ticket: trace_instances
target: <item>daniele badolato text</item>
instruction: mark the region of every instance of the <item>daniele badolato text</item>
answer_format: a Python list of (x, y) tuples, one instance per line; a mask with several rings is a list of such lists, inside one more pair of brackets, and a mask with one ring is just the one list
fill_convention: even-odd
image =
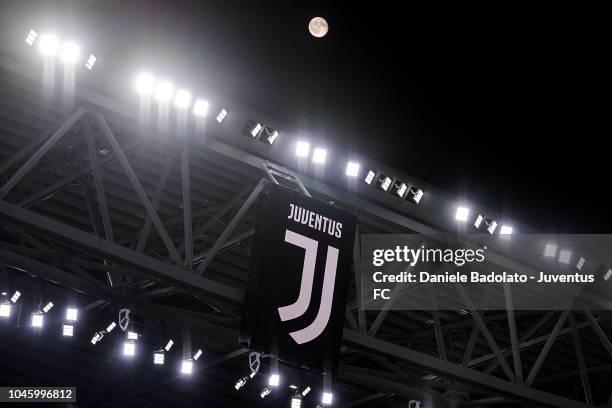
[[(502, 271), (481, 272), (477, 271), (446, 271), (442, 273), (435, 273), (424, 271), (385, 272), (380, 270), (373, 272), (372, 279), (375, 283), (525, 283), (529, 282), (546, 283), (594, 283), (594, 274), (550, 274), (540, 271), (538, 276)], [(452, 249), (426, 248), (422, 246), (418, 248), (410, 248), (406, 246), (396, 246), (396, 249), (376, 249), (372, 251), (372, 263), (375, 268), (401, 263), (414, 269), (423, 269), (427, 266), (431, 266), (448, 264), (463, 267), (467, 265), (476, 266), (486, 260), (486, 249)]]

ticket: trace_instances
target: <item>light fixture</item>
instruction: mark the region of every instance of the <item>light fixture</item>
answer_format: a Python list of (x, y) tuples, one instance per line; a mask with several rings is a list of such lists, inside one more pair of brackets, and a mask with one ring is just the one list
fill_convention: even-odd
[(28, 45), (32, 46), (36, 40), (36, 39), (38, 35), (36, 31), (32, 30), (30, 30), (25, 40)]
[(78, 309), (74, 308), (67, 308), (66, 311), (66, 320), (71, 321), (76, 321), (78, 316)]
[(565, 264), (569, 264), (571, 259), (572, 254), (573, 253), (569, 250), (564, 249), (559, 252), (558, 261)]
[(21, 294), (22, 293), (17, 290), (16, 290), (10, 299), (12, 303), (16, 303), (19, 298), (20, 298)]
[(386, 192), (388, 191), (392, 184), (393, 180), (389, 177), (385, 175), (381, 174), (378, 178), (378, 180), (377, 187), (382, 190)]
[(608, 269), (608, 270), (604, 276), (604, 280), (607, 281), (612, 277), (612, 269)]
[(78, 62), (80, 55), (80, 49), (78, 45), (72, 42), (65, 42), (62, 46), (61, 52), (60, 53), (60, 57), (63, 62), (69, 64), (74, 64)]
[(151, 95), (155, 88), (155, 78), (153, 75), (146, 73), (140, 73), (136, 80), (136, 90), (139, 94), (144, 95)]
[(279, 385), (280, 381), (280, 376), (277, 374), (274, 374), (270, 375), (268, 383), (269, 386), (273, 386), (275, 387)]
[(576, 267), (578, 270), (582, 270), (586, 262), (586, 259), (584, 257), (580, 257), (576, 265)]
[(359, 173), (360, 166), (358, 163), (352, 162), (348, 162), (346, 168), (345, 174), (350, 177), (358, 177)]
[(198, 349), (196, 353), (194, 354), (193, 359), (193, 360), (197, 360), (201, 357), (203, 353), (201, 349)]
[(493, 234), (497, 226), (497, 222), (491, 218), (485, 217), (481, 214), (478, 214), (476, 221), (474, 222), (474, 226), (479, 230), (489, 232), (487, 233)]
[(265, 142), (269, 144), (273, 144), (277, 139), (279, 135), (279, 132), (275, 129), (272, 128), (268, 126), (265, 126), (262, 131), (261, 133), (260, 140)]
[(131, 340), (136, 340), (138, 339), (138, 335), (137, 333), (132, 331), (128, 331), (127, 336), (128, 339)]
[(94, 54), (90, 54), (90, 55), (86, 62), (85, 66), (88, 70), (92, 70), (95, 63), (97, 59)]
[(217, 122), (220, 124), (223, 122), (228, 114), (229, 113), (225, 110), (227, 109), (222, 109), (219, 113), (216, 118)]
[(253, 138), (257, 138), (257, 137), (261, 131), (262, 131), (263, 127), (261, 123), (250, 120), (248, 120), (245, 126), (244, 131), (246, 134)]
[(238, 390), (244, 386), (247, 382), (248, 381), (248, 377), (245, 376), (237, 380), (234, 386), (235, 389)]
[(165, 361), (165, 353), (161, 350), (159, 351), (155, 351), (153, 355), (154, 359), (154, 361), (153, 361), (155, 365), (164, 365)]
[(331, 405), (333, 400), (333, 394), (328, 392), (324, 392), (322, 396), (322, 404), (327, 405)]
[(53, 302), (49, 302), (44, 306), (43, 311), (45, 313), (49, 312), (54, 305)]
[(377, 173), (373, 170), (369, 170), (364, 180), (365, 183), (369, 185), (371, 185), (375, 178)]
[(461, 207), (457, 207), (455, 216), (455, 220), (464, 222), (468, 219), (470, 211), (468, 208), (459, 206)]
[(74, 336), (73, 335), (74, 329), (74, 325), (70, 323), (64, 323), (62, 327), (62, 332), (63, 336), (70, 337)]
[(405, 199), (415, 204), (419, 204), (424, 194), (422, 189), (418, 187), (414, 186), (412, 186), (408, 189), (408, 193), (406, 195)]
[(192, 373), (193, 365), (193, 361), (191, 360), (183, 360), (181, 364), (181, 368), (180, 371), (182, 374), (191, 375)]
[(262, 399), (264, 398), (270, 394), (272, 390), (268, 387), (266, 387), (260, 392), (260, 396)]
[(95, 333), (91, 340), (91, 343), (94, 345), (101, 340), (104, 336), (104, 332), (103, 331)]
[(293, 408), (301, 408), (301, 402), (302, 404), (301, 395), (299, 394), (295, 394), (291, 399), (291, 403), (290, 407)]
[(321, 148), (315, 148), (313, 152), (313, 162), (319, 164), (324, 164), (326, 161), (327, 152), (325, 149)]
[(168, 81), (160, 81), (155, 88), (155, 97), (158, 101), (163, 102), (167, 101), (171, 99), (174, 91), (174, 87), (172, 83)]
[(170, 339), (167, 343), (165, 347), (165, 350), (168, 351), (170, 350), (174, 343), (173, 340)]
[(297, 385), (291, 384), (289, 386), (290, 389), (294, 389), (294, 390), (298, 388)]
[(557, 245), (551, 243), (547, 243), (545, 246), (544, 251), (544, 256), (547, 257), (555, 257), (557, 253)]
[(112, 322), (107, 326), (106, 331), (107, 332), (109, 333), (113, 331), (112, 330), (116, 327), (116, 323), (114, 321)]
[(180, 109), (186, 109), (190, 107), (192, 97), (190, 92), (184, 89), (182, 89), (177, 91), (175, 96), (174, 103), (175, 107), (179, 108)]
[(206, 116), (208, 111), (208, 101), (200, 99), (197, 99), (194, 104), (193, 113), (194, 115), (199, 116)]
[(308, 142), (298, 141), (296, 146), (296, 150), (295, 152), (296, 156), (301, 157), (308, 157), (310, 149), (310, 145)]
[(513, 227), (511, 226), (505, 225), (501, 225), (500, 230), (500, 235), (512, 235), (513, 231)]
[(301, 393), (301, 395), (305, 397), (311, 390), (311, 389), (308, 385)]
[(56, 54), (59, 45), (59, 41), (57, 37), (53, 35), (49, 34), (45, 34), (40, 37), (39, 43), (39, 48), (40, 52), (44, 55), (51, 56)]
[(37, 328), (42, 328), (44, 320), (44, 315), (41, 313), (33, 313), (31, 316), (31, 326)]
[(392, 190), (394, 194), (403, 199), (408, 189), (408, 188), (407, 184), (398, 180), (394, 183)]
[(10, 303), (6, 302), (0, 304), (0, 317), (9, 317), (11, 313), (12, 306)]
[(135, 355), (135, 343), (132, 341), (127, 341), (123, 342), (123, 355), (126, 356), (131, 357)]

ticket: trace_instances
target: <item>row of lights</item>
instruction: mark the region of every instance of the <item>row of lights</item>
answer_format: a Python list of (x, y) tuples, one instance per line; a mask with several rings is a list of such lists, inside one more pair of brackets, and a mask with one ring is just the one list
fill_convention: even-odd
[[(479, 213), (475, 219), (473, 224), (476, 229), (480, 231), (486, 232), (492, 235), (497, 230), (498, 222), (492, 218), (485, 215)], [(456, 210), (455, 217), (456, 220), (462, 222), (467, 222), (470, 217), (471, 210), (469, 208), (462, 206), (458, 206)], [(513, 227), (508, 225), (501, 225), (499, 232), (500, 235), (513, 235)]]
[[(58, 54), (62, 62), (68, 65), (74, 65), (81, 62), (81, 50), (79, 45), (72, 41), (67, 41), (61, 42), (57, 36), (48, 33), (40, 35), (40, 39), (37, 32), (33, 30), (30, 30), (25, 40), (25, 42), (30, 46), (34, 46), (37, 42), (39, 51), (45, 56), (52, 57)], [(90, 54), (84, 65), (88, 70), (92, 70), (97, 59), (94, 54)]]
[[(295, 392), (291, 399), (291, 408), (301, 408), (302, 400), (311, 392), (311, 386), (306, 386), (302, 391), (298, 391), (298, 387), (292, 384), (288, 387), (295, 391)], [(260, 393), (260, 397), (263, 399), (272, 393), (272, 389), (280, 386), (280, 376), (277, 374), (273, 374), (269, 376), (268, 382), (268, 386), (263, 389)], [(321, 398), (321, 404), (327, 406), (332, 405), (333, 395), (331, 392), (323, 392)], [(248, 377), (242, 377), (236, 384), (235, 388), (238, 390), (246, 383)], [(317, 405), (316, 408), (321, 408), (321, 405)], [(252, 372), (250, 377), (254, 376), (254, 372)]]

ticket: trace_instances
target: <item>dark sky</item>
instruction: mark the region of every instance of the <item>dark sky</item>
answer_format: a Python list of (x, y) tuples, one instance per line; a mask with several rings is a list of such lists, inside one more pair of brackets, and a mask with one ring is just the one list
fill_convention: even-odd
[[(517, 7), (464, 4), (452, 6), (436, 4), (426, 8), (413, 2), (275, 1), (128, 1), (28, 1), (3, 3), (38, 27), (60, 25), (94, 46), (100, 56), (99, 81), (113, 80), (115, 85), (122, 83), (119, 78), (143, 67), (219, 95), (238, 100), (268, 114), (296, 124), (448, 190), (484, 204), (513, 218), (550, 232), (612, 232), (612, 222), (608, 212), (610, 198), (610, 130), (607, 122), (609, 93), (604, 89), (602, 79), (609, 46), (604, 46), (603, 12), (594, 9)], [(306, 28), (309, 19), (320, 14), (330, 23), (330, 32), (323, 40), (310, 36)]]

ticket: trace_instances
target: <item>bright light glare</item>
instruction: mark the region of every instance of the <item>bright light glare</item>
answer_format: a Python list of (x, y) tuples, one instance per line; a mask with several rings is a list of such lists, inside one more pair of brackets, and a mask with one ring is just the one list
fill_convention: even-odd
[(85, 66), (88, 70), (92, 70), (95, 63), (97, 59), (95, 56), (96, 55), (91, 54), (88, 59), (85, 65)]
[(44, 34), (41, 38), (39, 42), (39, 49), (42, 54), (50, 56), (55, 55), (58, 49), (59, 43), (58, 38), (53, 35), (49, 34)]
[(225, 109), (222, 109), (217, 116), (216, 119), (219, 124), (221, 124), (226, 117), (228, 113)]
[(106, 329), (106, 330), (108, 333), (112, 332), (112, 330), (116, 327), (116, 323), (114, 321), (110, 323)]
[(299, 157), (308, 157), (310, 149), (310, 147), (309, 143), (301, 141), (300, 140), (297, 144), (296, 149), (296, 155)]
[(192, 373), (193, 365), (193, 361), (189, 360), (184, 360), (181, 365), (181, 373), (184, 374), (190, 375)]
[(31, 325), (32, 327), (41, 328), (43, 325), (44, 317), (42, 314), (38, 313), (33, 313), (31, 319)]
[(544, 252), (544, 256), (549, 257), (555, 257), (557, 252), (557, 245), (550, 243), (549, 243), (545, 245)]
[(203, 354), (201, 349), (198, 349), (196, 353), (194, 354), (193, 358), (194, 360), (198, 360), (202, 355)]
[(167, 81), (160, 81), (155, 88), (155, 97), (158, 101), (163, 102), (170, 100), (172, 98), (174, 87), (172, 83)]
[(327, 152), (325, 149), (319, 148), (315, 148), (315, 149), (313, 153), (313, 161), (314, 163), (323, 164), (326, 162), (326, 158)]
[(154, 364), (157, 365), (164, 365), (165, 359), (165, 354), (162, 352), (154, 352)]
[(19, 298), (20, 298), (21, 294), (19, 291), (15, 291), (13, 295), (10, 300), (11, 300), (12, 303), (16, 303)]
[(76, 321), (78, 316), (78, 309), (74, 308), (67, 308), (66, 313), (66, 320), (71, 321)]
[(500, 235), (512, 235), (513, 231), (513, 227), (505, 225), (502, 225), (500, 229)]
[(195, 101), (193, 112), (196, 116), (205, 116), (207, 115), (209, 103), (205, 100), (199, 99)]
[(332, 403), (333, 398), (333, 394), (331, 393), (324, 392), (322, 398), (322, 403), (325, 405), (331, 405)]
[(273, 386), (278, 386), (280, 382), (280, 376), (277, 374), (272, 374), (269, 378), (269, 380), (268, 385)]
[(30, 30), (27, 37), (26, 36), (26, 40), (25, 40), (28, 45), (32, 46), (36, 40), (36, 39), (38, 35), (36, 31), (32, 30)]
[(73, 335), (74, 330), (74, 326), (71, 324), (63, 324), (63, 330), (62, 332), (63, 336), (72, 337)]
[(123, 354), (126, 356), (134, 356), (135, 354), (135, 343), (131, 342), (124, 342), (123, 345)]
[(7, 303), (3, 303), (1, 304), (0, 305), (0, 317), (9, 317), (11, 312), (11, 304)]
[(146, 73), (142, 73), (137, 77), (136, 84), (136, 90), (139, 94), (144, 95), (151, 95), (155, 87), (155, 78), (153, 75)]
[(572, 253), (570, 250), (562, 250), (559, 252), (559, 256), (558, 258), (559, 262), (566, 264), (569, 264), (571, 259)]
[(47, 313), (54, 305), (52, 302), (48, 302), (43, 309), (43, 312)]
[(468, 208), (464, 207), (458, 207), (456, 211), (455, 219), (459, 221), (467, 221), (470, 211)]
[(353, 177), (358, 177), (359, 173), (360, 166), (358, 163), (352, 162), (348, 162), (346, 168), (346, 172), (344, 173), (348, 176)]
[(291, 408), (301, 408), (301, 400), (298, 395), (297, 397), (292, 397), (291, 402)]
[(189, 108), (189, 107), (191, 103), (191, 99), (192, 97), (190, 92), (186, 90), (183, 89), (178, 91), (177, 90), (174, 102), (175, 107), (182, 109), (184, 109)]
[(127, 336), (128, 339), (132, 340), (136, 340), (138, 339), (138, 335), (137, 333), (132, 331), (128, 331)]
[(305, 397), (311, 390), (312, 389), (308, 386), (302, 391), (301, 395)]
[(170, 350), (174, 343), (173, 340), (169, 340), (165, 347), (165, 350), (168, 351)]
[(73, 64), (77, 63), (80, 56), (80, 49), (78, 45), (72, 42), (65, 42), (62, 46), (61, 54), (60, 55), (61, 59), (64, 63)]

